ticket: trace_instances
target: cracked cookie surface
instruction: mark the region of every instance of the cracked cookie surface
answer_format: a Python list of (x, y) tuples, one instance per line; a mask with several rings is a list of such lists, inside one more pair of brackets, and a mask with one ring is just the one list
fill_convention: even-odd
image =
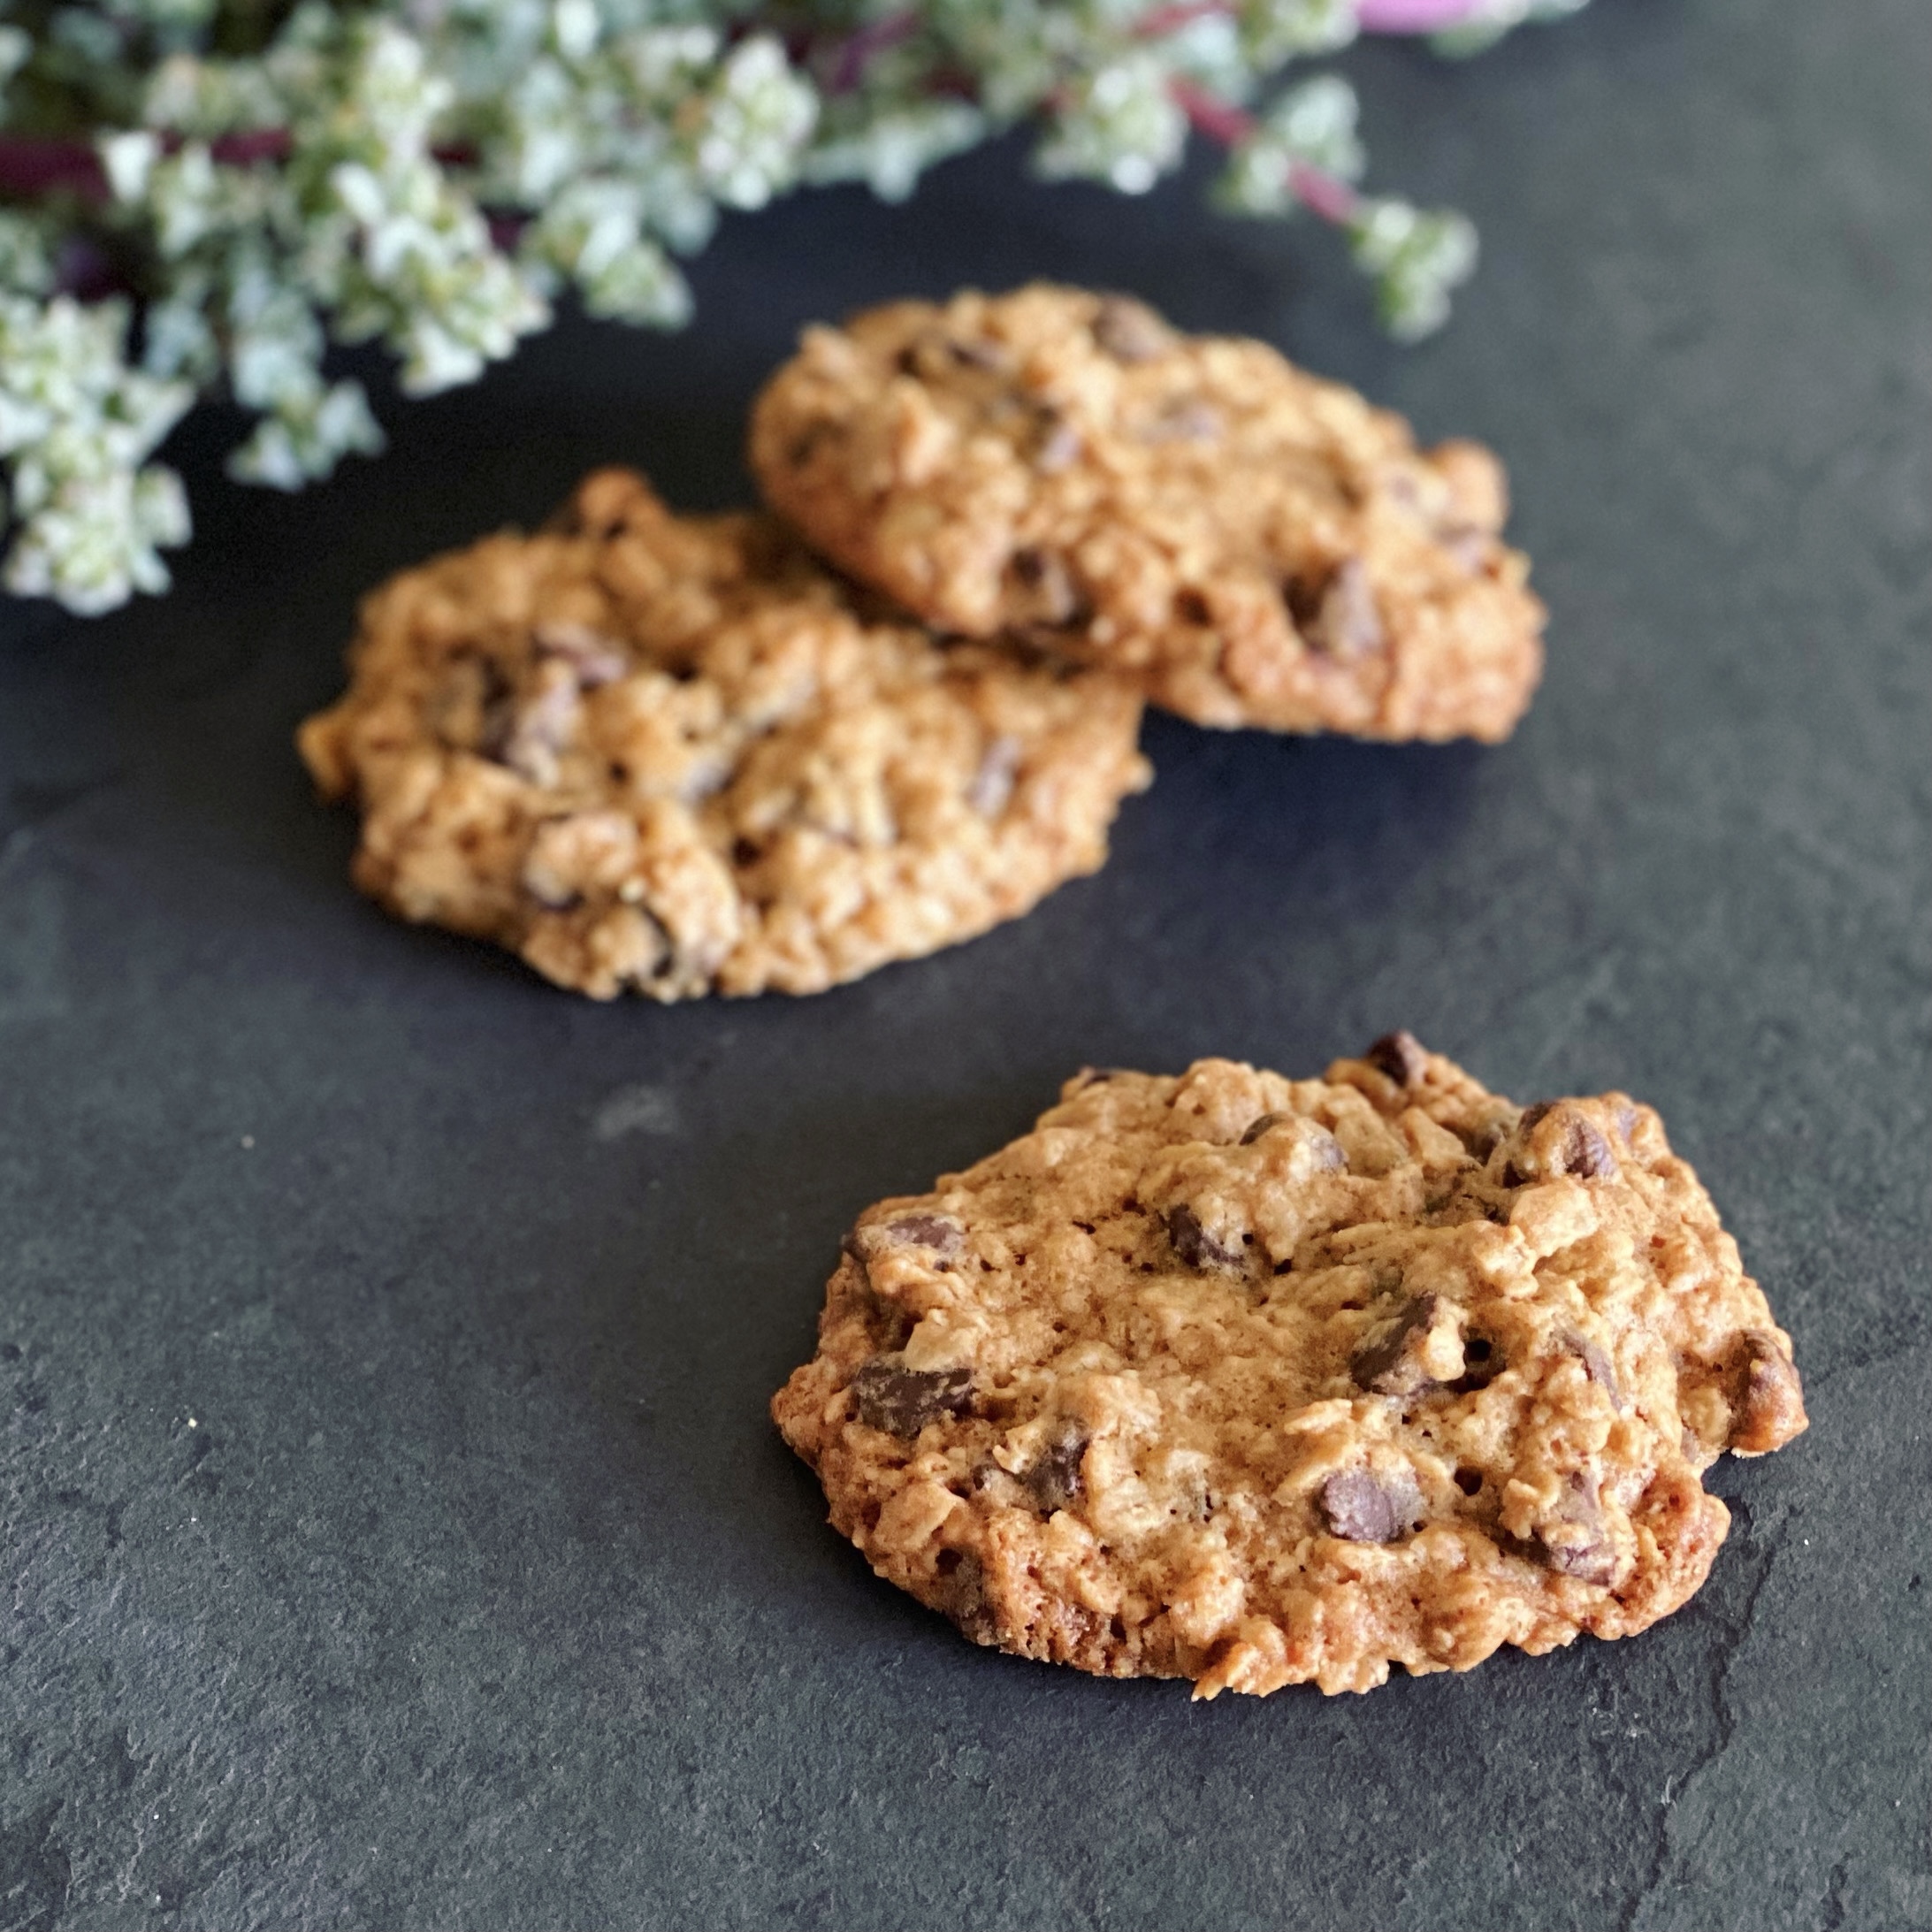
[(861, 1215), (829, 1287), (817, 1353), (773, 1400), (777, 1426), (824, 1483), (833, 1522), (882, 1576), (951, 1617), (974, 1641), (1099, 1673), (1191, 1677), (1198, 1697), (1312, 1681), (1326, 1692), (1373, 1689), (1396, 1663), (1414, 1673), (1470, 1668), (1506, 1643), (1540, 1654), (1577, 1636), (1630, 1636), (1680, 1606), (1703, 1582), (1730, 1518), (1699, 1478), (1721, 1453), (1774, 1450), (1806, 1426), (1792, 1350), (1689, 1165), (1671, 1152), (1657, 1113), (1617, 1094), (1517, 1107), (1401, 1034), (1307, 1081), (1210, 1058), (1177, 1078), (1088, 1071), (1028, 1134), (922, 1196), (888, 1200)]
[(704, 993), (812, 992), (977, 935), (1102, 863), (1117, 805), (1149, 777), (1135, 746), (1141, 699), (1105, 675), (1039, 668), (985, 646), (943, 647), (913, 623), (879, 617), (767, 517), (674, 517), (632, 472), (592, 476), (546, 532), (497, 536), (400, 575), (365, 600), (344, 699), (303, 723), (298, 745), (324, 794), (356, 799), (364, 815), (355, 880), (394, 913), (502, 943), (554, 982), (603, 998), (630, 989), (668, 1001)]
[(1507, 502), (1501, 465), (1470, 441), (1418, 450), (1405, 422), (1342, 386), (1309, 376), (1258, 340), (1182, 336), (1137, 301), (1039, 284), (1003, 297), (965, 292), (944, 304), (898, 302), (805, 333), (798, 355), (769, 382), (752, 414), (752, 461), (767, 500), (826, 555), (935, 624), (970, 637), (1017, 630), (1057, 651), (1131, 675), (1153, 701), (1205, 725), (1338, 730), (1382, 739), (1503, 738), (1525, 708), (1540, 674), (1543, 607), (1526, 587), (1526, 560), (1499, 539)]

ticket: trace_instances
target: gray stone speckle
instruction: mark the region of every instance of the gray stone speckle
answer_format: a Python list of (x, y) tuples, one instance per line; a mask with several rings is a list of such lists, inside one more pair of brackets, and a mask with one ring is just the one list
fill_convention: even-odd
[(608, 1096), (599, 1106), (592, 1123), (593, 1138), (602, 1142), (616, 1140), (630, 1134), (674, 1135), (682, 1131), (676, 1094), (667, 1087), (638, 1082), (621, 1088)]
[[(1449, 333), (1413, 352), (1374, 338), (1326, 237), (1202, 213), (1207, 166), (1140, 201), (1030, 184), (1012, 148), (943, 169), (906, 209), (827, 192), (731, 224), (698, 263), (699, 325), (661, 340), (571, 321), (475, 389), (391, 414), (393, 454), (294, 500), (221, 481), (232, 421), (196, 418), (176, 439), (202, 530), (173, 595), (94, 626), (0, 613), (0, 1928), (924, 1927), (1925, 1932), (1932, 1924), (1928, 1514), (1927, 688), (1928, 44), (1919, 1), (1605, 1), (1464, 67), (1372, 45), (1353, 54), (1378, 179), (1478, 217), (1486, 259)], [(1479, 434), (1503, 451), (1552, 620), (1549, 679), (1517, 738), (1494, 752), (1287, 742), (1149, 723), (1159, 783), (1125, 812), (1110, 867), (983, 940), (812, 1001), (599, 1007), (561, 997), (488, 948), (387, 920), (347, 887), (350, 825), (313, 804), (288, 733), (335, 690), (355, 597), (385, 572), (512, 518), (534, 523), (592, 462), (637, 459), (686, 507), (740, 499), (743, 406), (802, 321), (890, 296), (1048, 273), (1137, 290), (1187, 325), (1254, 330), (1415, 416), (1425, 435)], [(1796, 1338), (1815, 1423), (1788, 1451), (1716, 1473), (1737, 1520), (1704, 1592), (1652, 1633), (1325, 1702), (1310, 1691), (1191, 1708), (1181, 1686), (1096, 1682), (979, 1652), (866, 1571), (766, 1421), (769, 1392), (808, 1351), (824, 1281), (854, 1214), (1010, 1138), (1081, 1063), (1174, 1067), (1212, 1050), (1302, 1072), (1400, 1023), (1517, 1096), (1621, 1086), (1658, 1104)]]

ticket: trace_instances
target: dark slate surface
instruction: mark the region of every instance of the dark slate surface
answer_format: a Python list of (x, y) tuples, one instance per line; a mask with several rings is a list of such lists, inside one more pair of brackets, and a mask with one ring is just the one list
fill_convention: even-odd
[[(0, 1908), (4, 1926), (1726, 1928), (1923, 1928), (1929, 1924), (1926, 1203), (1927, 37), (1918, 0), (1602, 4), (1454, 72), (1406, 50), (1358, 57), (1379, 176), (1474, 211), (1489, 253), (1453, 331), (1415, 353), (1375, 340), (1324, 237), (1206, 218), (1189, 183), (1137, 203), (1026, 185), (1010, 153), (951, 166), (905, 210), (824, 195), (733, 225), (699, 269), (703, 326), (672, 341), (571, 326), (477, 389), (394, 415), (395, 453), (296, 501), (222, 486), (214, 424), (185, 437), (202, 532), (174, 596), (88, 628), (15, 608), (0, 667), (0, 1385), (6, 1388)], [(595, 459), (636, 458), (689, 505), (734, 498), (744, 403), (801, 319), (890, 294), (1043, 271), (1133, 286), (1190, 324), (1249, 330), (1509, 459), (1553, 624), (1550, 679), (1525, 729), (1501, 751), (1377, 749), (1149, 728), (1159, 783), (1126, 811), (1109, 870), (981, 943), (806, 1003), (592, 1007), (483, 949), (388, 922), (346, 887), (351, 825), (312, 805), (288, 736), (331, 692), (355, 592), (431, 548), (543, 510)], [(1814, 1427), (1786, 1454), (1717, 1474), (1737, 1523), (1702, 1595), (1649, 1636), (1325, 1701), (1311, 1691), (1190, 1707), (1184, 1686), (1106, 1684), (978, 1652), (865, 1571), (765, 1421), (767, 1394), (809, 1347), (822, 1282), (852, 1213), (1019, 1132), (1082, 1060), (1172, 1068), (1211, 1050), (1303, 1072), (1401, 1022), (1517, 1096), (1623, 1085), (1659, 1104), (1797, 1338)]]

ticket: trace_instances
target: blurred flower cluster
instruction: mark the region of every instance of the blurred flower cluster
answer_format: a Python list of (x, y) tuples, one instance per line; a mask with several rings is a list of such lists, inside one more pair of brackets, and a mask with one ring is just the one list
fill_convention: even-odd
[(1437, 326), (1476, 252), (1464, 219), (1363, 193), (1355, 94), (1333, 73), (1289, 80), (1284, 70), (1371, 31), (1432, 33), (1446, 49), (1473, 49), (1524, 19), (1574, 11), (1578, 0), (0, 0), (0, 512), (5, 587), (95, 614), (169, 581), (160, 550), (187, 540), (189, 517), (179, 479), (151, 455), (197, 395), (223, 395), (255, 417), (228, 464), (235, 477), (292, 490), (382, 439), (361, 385), (329, 375), (329, 344), (379, 341), (397, 357), (403, 392), (423, 395), (470, 380), (546, 321), (567, 290), (592, 314), (666, 328), (688, 318), (691, 299), (677, 260), (703, 247), (723, 209), (752, 210), (798, 184), (859, 180), (889, 200), (910, 195), (926, 167), (1019, 123), (1036, 126), (1038, 170), (1141, 193), (1178, 164), (1192, 128), (1226, 147), (1221, 205), (1263, 217), (1308, 210), (1343, 228), (1393, 332), (1411, 338)]

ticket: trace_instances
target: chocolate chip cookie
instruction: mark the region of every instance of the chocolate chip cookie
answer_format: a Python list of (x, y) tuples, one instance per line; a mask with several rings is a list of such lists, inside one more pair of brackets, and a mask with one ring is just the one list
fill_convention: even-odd
[(502, 943), (556, 983), (604, 999), (629, 988), (666, 1001), (704, 993), (811, 992), (974, 935), (1100, 865), (1117, 806), (1150, 775), (1135, 747), (1141, 699), (1106, 674), (1043, 666), (981, 645), (943, 647), (917, 625), (875, 613), (767, 517), (674, 517), (634, 473), (609, 470), (588, 478), (554, 528), (534, 536), (500, 535), (399, 576), (365, 601), (345, 698), (301, 727), (299, 748), (325, 795), (356, 799), (363, 815), (355, 880), (394, 913)]
[(887, 1201), (861, 1215), (829, 1285), (818, 1351), (773, 1401), (779, 1429), (824, 1482), (833, 1521), (878, 1570), (984, 1644), (1103, 1674), (1186, 1676), (1202, 1697), (1313, 1680), (1325, 1692), (1373, 1689), (1396, 1663), (1414, 1673), (1471, 1668), (1505, 1643), (1540, 1654), (1577, 1636), (1629, 1636), (1679, 1607), (1704, 1580), (1730, 1518), (1699, 1478), (1720, 1454), (1774, 1450), (1806, 1426), (1792, 1351), (1690, 1166), (1671, 1152), (1657, 1113), (1618, 1094), (1516, 1106), (1401, 1033), (1305, 1081), (1210, 1058), (1176, 1078), (1087, 1071), (1028, 1134), (924, 1195)]
[(1130, 674), (1153, 701), (1205, 725), (1333, 730), (1387, 739), (1503, 738), (1525, 708), (1540, 673), (1543, 607), (1526, 587), (1527, 561), (1499, 539), (1507, 508), (1501, 465), (1470, 441), (1418, 450), (1406, 424), (1346, 387), (1304, 374), (1261, 341), (1181, 336), (1137, 301), (1039, 285), (999, 298), (966, 292), (943, 305), (903, 301), (858, 316), (840, 329), (813, 328), (757, 401), (750, 452), (767, 500), (827, 555), (934, 624), (974, 638), (1017, 630), (1067, 655)]

